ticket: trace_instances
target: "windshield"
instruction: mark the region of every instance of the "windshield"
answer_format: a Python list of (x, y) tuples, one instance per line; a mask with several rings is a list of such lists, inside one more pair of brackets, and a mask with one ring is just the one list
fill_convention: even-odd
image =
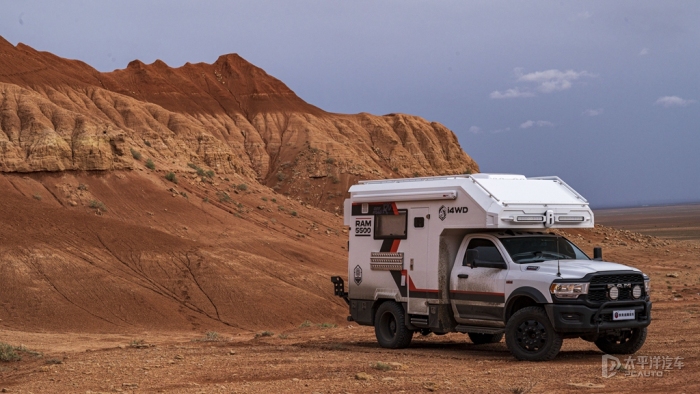
[(528, 236), (524, 237), (502, 238), (500, 240), (512, 258), (513, 262), (520, 264), (540, 262), (550, 260), (576, 259), (585, 260), (590, 260), (579, 248), (565, 238), (552, 236)]

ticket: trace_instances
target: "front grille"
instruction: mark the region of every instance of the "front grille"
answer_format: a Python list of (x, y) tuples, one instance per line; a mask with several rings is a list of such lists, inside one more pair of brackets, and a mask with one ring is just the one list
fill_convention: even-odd
[(644, 286), (644, 277), (640, 274), (617, 274), (613, 275), (600, 275), (594, 276), (591, 280), (587, 298), (589, 302), (600, 303), (611, 301), (608, 297), (608, 284), (630, 284), (630, 287), (624, 287), (618, 288), (619, 294), (617, 301), (635, 300), (632, 294), (632, 288), (636, 285), (640, 285), (642, 289), (642, 295), (640, 299), (645, 297)]

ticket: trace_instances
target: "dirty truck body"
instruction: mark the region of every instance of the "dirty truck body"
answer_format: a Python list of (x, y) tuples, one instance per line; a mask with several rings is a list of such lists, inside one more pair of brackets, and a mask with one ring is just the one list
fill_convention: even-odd
[(648, 277), (635, 268), (603, 261), (600, 248), (592, 259), (566, 238), (551, 231), (560, 228), (590, 228), (594, 226), (594, 217), (587, 200), (557, 177), (534, 178), (505, 174), (467, 175), (372, 181), (364, 181), (350, 188), (350, 198), (345, 201), (345, 225), (349, 227), (348, 289), (341, 277), (333, 277), (336, 295), (343, 297), (349, 303), (350, 319), (361, 325), (374, 326), (379, 345), (390, 348), (408, 347), (414, 333), (465, 332), (475, 344), (499, 342), (505, 334), (507, 347), (517, 359), (538, 361), (555, 358), (564, 338), (577, 337), (593, 342), (606, 353), (631, 354), (643, 345), (651, 318)]

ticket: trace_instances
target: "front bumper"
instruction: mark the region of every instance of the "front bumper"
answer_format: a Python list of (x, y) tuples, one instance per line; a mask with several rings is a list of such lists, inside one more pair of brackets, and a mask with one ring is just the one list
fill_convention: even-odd
[[(555, 330), (561, 333), (594, 333), (607, 330), (616, 329), (623, 329), (645, 327), (649, 325), (651, 321), (651, 312), (652, 302), (643, 300), (635, 301), (623, 301), (607, 302), (595, 307), (578, 304), (546, 304), (545, 309)], [(635, 320), (627, 320), (613, 321), (612, 316), (613, 312), (621, 310), (635, 310)]]

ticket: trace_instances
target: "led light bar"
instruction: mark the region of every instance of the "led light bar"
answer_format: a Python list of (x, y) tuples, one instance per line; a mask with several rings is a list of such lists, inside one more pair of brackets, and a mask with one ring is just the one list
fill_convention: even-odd
[(557, 222), (582, 222), (585, 220), (584, 216), (558, 216), (556, 219)]
[(542, 222), (545, 220), (544, 216), (540, 215), (530, 215), (526, 216), (517, 216), (516, 218), (516, 222)]

